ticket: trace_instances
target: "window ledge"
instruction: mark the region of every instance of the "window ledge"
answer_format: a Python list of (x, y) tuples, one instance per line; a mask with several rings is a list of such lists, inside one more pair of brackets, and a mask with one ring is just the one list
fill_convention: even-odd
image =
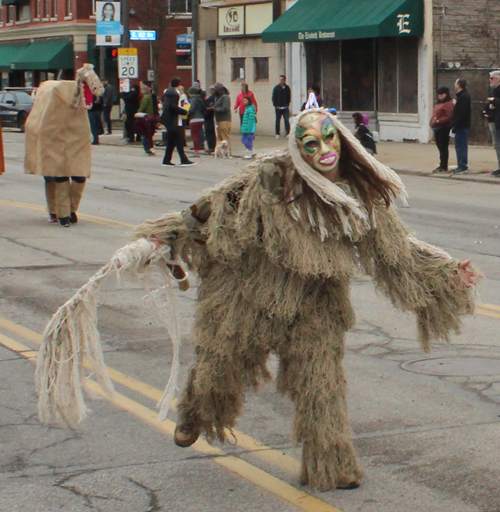
[(5, 26), (10, 27), (10, 26), (14, 26), (14, 22), (7, 22), (5, 25)]
[(403, 123), (412, 123), (417, 125), (420, 124), (420, 117), (418, 113), (386, 113), (378, 112), (377, 116), (379, 123), (386, 123), (388, 124), (405, 122)]
[(41, 21), (46, 22), (50, 21), (50, 18), (46, 17), (47, 18), (42, 18)]
[(67, 21), (72, 20), (73, 18), (72, 14), (69, 15), (64, 17), (64, 20)]
[(58, 17), (52, 17), (51, 16), (50, 21), (58, 21)]
[(20, 20), (15, 23), (18, 25), (20, 25), (29, 23), (32, 21), (29, 19), (25, 20)]
[(192, 66), (177, 66), (176, 69), (187, 70), (193, 69), (192, 68)]

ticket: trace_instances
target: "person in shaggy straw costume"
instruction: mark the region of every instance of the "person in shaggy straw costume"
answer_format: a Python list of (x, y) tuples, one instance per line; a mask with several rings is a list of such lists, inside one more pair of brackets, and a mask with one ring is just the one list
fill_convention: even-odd
[[(407, 197), (400, 177), (367, 153), (353, 135), (325, 109), (311, 109), (299, 115), (293, 125), (288, 150), (261, 155), (241, 172), (228, 178), (182, 213), (169, 213), (158, 219), (144, 222), (136, 230), (137, 240), (118, 251), (112, 261), (56, 313), (45, 333), (37, 371), (41, 419), (77, 424), (86, 414), (78, 380), (83, 380), (83, 353), (94, 359), (94, 371), (109, 388), (98, 341), (95, 306), (91, 305), (97, 284), (110, 268), (135, 271), (157, 264), (187, 287), (187, 269), (195, 270), (200, 278), (195, 326), (196, 358), (179, 402), (175, 442), (183, 448), (192, 445), (202, 433), (210, 441), (226, 441), (243, 407), (245, 391), (257, 387), (260, 380), (271, 378), (266, 365), (270, 352), (279, 355), (278, 389), (295, 403), (294, 438), (302, 447), (301, 482), (319, 490), (358, 487), (363, 474), (352, 443), (346, 404), (346, 381), (342, 365), (345, 334), (354, 324), (354, 312), (349, 299), (349, 282), (362, 266), (398, 309), (416, 313), (420, 344), (428, 352), (431, 340), (449, 340), (450, 333), (459, 331), (460, 315), (473, 313), (475, 304), (474, 279), (480, 272), (450, 257), (446, 252), (416, 239), (400, 220), (393, 205), (394, 197)], [(160, 418), (164, 417), (171, 400), (172, 376), (161, 404)], [(63, 367), (70, 358), (73, 371)]]

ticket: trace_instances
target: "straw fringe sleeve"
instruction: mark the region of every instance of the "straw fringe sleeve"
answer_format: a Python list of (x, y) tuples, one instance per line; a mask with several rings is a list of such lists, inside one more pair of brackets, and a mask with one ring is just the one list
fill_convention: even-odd
[[(454, 259), (443, 250), (416, 239), (398, 217), (393, 207), (386, 208), (382, 204), (375, 208), (376, 228), (358, 244), (360, 260), (368, 274), (372, 275), (378, 289), (389, 297), (394, 306), (404, 311), (414, 312), (417, 318), (418, 338), (424, 351), (430, 352), (430, 342), (442, 340), (450, 343), (450, 332), (460, 333), (461, 316), (473, 314), (476, 300), (475, 287), (467, 287), (464, 274), (459, 270), (459, 261)], [(476, 276), (480, 278), (481, 274), (477, 269), (473, 269)]]

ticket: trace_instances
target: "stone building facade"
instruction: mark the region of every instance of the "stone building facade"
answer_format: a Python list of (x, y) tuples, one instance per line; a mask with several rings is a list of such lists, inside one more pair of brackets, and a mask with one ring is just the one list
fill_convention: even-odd
[[(286, 74), (286, 52), (284, 43), (268, 44), (262, 42), (261, 33), (281, 12), (281, 2), (258, 0), (237, 1), (229, 0), (214, 1), (201, 1), (199, 11), (199, 35), (197, 45), (197, 75), (203, 87), (208, 87), (219, 81), (228, 89), (233, 107), (240, 91), (242, 83), (247, 83), (258, 103), (257, 135), (275, 135), (275, 111), (271, 100), (272, 90), (279, 80), (279, 75)], [(239, 116), (233, 113), (233, 132), (238, 132), (240, 128)], [(234, 18), (238, 21), (234, 25), (238, 28), (235, 32), (231, 24), (225, 24), (224, 20)]]

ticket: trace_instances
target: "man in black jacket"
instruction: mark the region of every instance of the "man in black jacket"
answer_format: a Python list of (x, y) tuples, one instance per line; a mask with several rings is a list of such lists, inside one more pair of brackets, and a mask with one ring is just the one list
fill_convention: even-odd
[(492, 135), (492, 141), (496, 151), (499, 168), (489, 174), (493, 176), (500, 177), (500, 71), (497, 70), (490, 73), (489, 80), (492, 96), (488, 98), (488, 106), (485, 115), (488, 119), (490, 131)]
[(184, 109), (178, 106), (180, 97), (177, 88), (180, 84), (180, 78), (174, 77), (171, 81), (170, 87), (165, 92), (163, 98), (163, 111), (160, 120), (167, 130), (167, 144), (162, 166), (175, 166), (171, 161), (174, 149), (177, 149), (181, 162), (181, 166), (188, 166), (195, 165), (195, 162), (189, 161), (184, 151), (180, 128), (183, 119), (178, 117), (189, 113)]
[(452, 130), (455, 135), (455, 147), (457, 158), (458, 167), (452, 171), (455, 174), (463, 174), (469, 172), (468, 165), (468, 137), (471, 125), (471, 99), (470, 95), (466, 89), (466, 79), (457, 79), (455, 83), (455, 89), (457, 93), (457, 100), (454, 108), (452, 120)]
[(283, 117), (287, 137), (290, 131), (289, 114), (289, 107), (291, 99), (291, 92), (290, 88), (286, 83), (286, 79), (285, 75), (280, 75), (279, 80), (279, 84), (274, 87), (272, 95), (272, 100), (276, 115), (276, 138), (280, 139), (280, 125), (281, 117)]

